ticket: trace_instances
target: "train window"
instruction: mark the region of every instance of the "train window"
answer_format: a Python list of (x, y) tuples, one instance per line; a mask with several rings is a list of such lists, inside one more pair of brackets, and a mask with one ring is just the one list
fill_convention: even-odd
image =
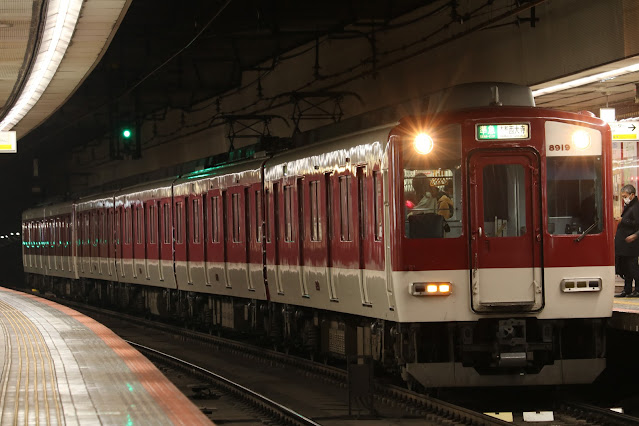
[(288, 185), (289, 186), (284, 186), (284, 210), (285, 232), (285, 241), (290, 242), (294, 241), (293, 228), (293, 191), (292, 186)]
[(359, 166), (357, 169), (358, 193), (358, 208), (359, 226), (360, 240), (366, 239), (366, 216), (368, 212), (366, 211), (367, 203), (365, 180), (365, 168)]
[(147, 223), (149, 228), (147, 233), (150, 244), (155, 244), (157, 240), (157, 208), (155, 204), (151, 204), (153, 205), (149, 205), (148, 212), (148, 219)]
[(80, 246), (82, 245), (82, 214), (78, 212), (76, 221), (77, 239), (77, 245)]
[(255, 228), (256, 242), (261, 242), (262, 238), (262, 234), (261, 211), (262, 198), (261, 197), (261, 191), (254, 191), (255, 203)]
[(177, 234), (176, 243), (181, 245), (183, 242), (183, 226), (182, 222), (184, 207), (184, 202), (176, 202), (176, 236)]
[(114, 241), (113, 228), (113, 224), (114, 216), (113, 209), (109, 209), (107, 215), (107, 227), (106, 242), (109, 243), (113, 243)]
[(99, 231), (101, 227), (101, 225), (99, 211), (97, 211), (90, 216), (92, 216), (91, 231), (92, 244), (95, 246), (98, 244), (99, 240)]
[(298, 233), (299, 237), (298, 241), (303, 242), (305, 238), (305, 234), (304, 232), (305, 228), (304, 221), (304, 183), (303, 178), (298, 178), (296, 190), (297, 190), (297, 217)]
[(207, 198), (205, 193), (202, 199), (202, 214), (203, 234), (202, 232), (204, 243), (206, 243), (209, 241), (210, 217), (210, 208), (209, 210), (210, 205), (207, 203), (210, 203), (209, 199)]
[(163, 220), (164, 240), (164, 244), (170, 244), (172, 236), (171, 224), (170, 207), (168, 203), (164, 203), (162, 206), (163, 210)]
[(233, 242), (240, 242), (240, 206), (239, 208), (240, 200), (240, 194), (232, 194), (232, 223), (233, 221), (232, 234)]
[(144, 217), (145, 219), (144, 212), (144, 207), (139, 205), (136, 211), (136, 243), (141, 245), (144, 241)]
[(264, 204), (265, 229), (266, 233), (266, 241), (271, 243), (271, 230), (270, 215), (271, 217), (270, 208), (271, 203), (270, 196), (270, 191), (267, 189), (265, 189)]
[(88, 212), (84, 214), (84, 236), (86, 239), (85, 243), (87, 244), (87, 245), (91, 243), (91, 240), (92, 236), (90, 233), (90, 213)]
[[(403, 201), (405, 236), (412, 239), (435, 238), (459, 238), (463, 232), (461, 216), (461, 193), (459, 189), (461, 182), (461, 127), (458, 123), (433, 130), (431, 136), (434, 142), (434, 148), (427, 154), (420, 153), (414, 148), (413, 138), (403, 141), (402, 161), (403, 165)], [(381, 232), (383, 217), (380, 205), (380, 217), (376, 232)]]
[(115, 230), (115, 234), (114, 236), (115, 240), (115, 244), (118, 245), (120, 244), (120, 231), (121, 227), (120, 216), (120, 209), (118, 208), (115, 213), (114, 226)]
[(244, 204), (244, 216), (245, 238), (248, 244), (251, 238), (251, 234), (250, 223), (251, 225), (250, 216), (250, 203), (249, 188), (244, 188), (244, 198), (243, 196)]
[(494, 164), (483, 167), (483, 180), (484, 232), (487, 237), (507, 237), (520, 236), (526, 234), (526, 195), (525, 172), (523, 166), (519, 164)]
[(374, 228), (374, 232), (375, 240), (379, 242), (382, 238), (383, 232), (383, 205), (382, 182), (382, 177), (380, 172), (374, 170), (373, 175), (373, 185), (374, 189), (373, 200)]
[(548, 232), (555, 235), (570, 234), (580, 234), (593, 225), (589, 233), (600, 233), (603, 229), (602, 163), (601, 156), (555, 156), (557, 157), (547, 157), (547, 198)]
[(311, 241), (322, 241), (322, 232), (320, 214), (320, 181), (312, 181), (309, 183), (310, 201), (310, 215), (311, 223), (310, 221), (311, 231)]
[(131, 208), (125, 208), (124, 223), (125, 229), (124, 228), (125, 233), (124, 238), (124, 244), (131, 244), (132, 234), (132, 221)]
[(219, 197), (215, 196), (210, 198), (211, 208), (210, 207), (212, 219), (211, 232), (211, 242), (219, 242)]
[(341, 241), (351, 241), (352, 215), (352, 206), (351, 183), (351, 176), (342, 176), (339, 178), (340, 192), (340, 212), (341, 234)]
[(193, 216), (192, 226), (193, 228), (192, 233), (193, 231), (193, 243), (200, 243), (200, 199), (196, 198), (192, 200)]
[(107, 242), (106, 238), (107, 234), (107, 222), (105, 213), (102, 209), (100, 212), (100, 230), (101, 228), (100, 235), (100, 243), (103, 244)]

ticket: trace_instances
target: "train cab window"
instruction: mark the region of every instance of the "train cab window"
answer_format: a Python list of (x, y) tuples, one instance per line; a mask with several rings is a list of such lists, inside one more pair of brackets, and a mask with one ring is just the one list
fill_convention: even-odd
[[(457, 238), (463, 235), (461, 185), (461, 127), (458, 123), (431, 130), (429, 136), (431, 143), (430, 150), (424, 151), (416, 144), (417, 138), (404, 136), (402, 140), (403, 188), (403, 202), (405, 237), (412, 239), (439, 238)], [(380, 210), (375, 232), (381, 235), (383, 214)], [(382, 208), (380, 202), (378, 208)]]
[(526, 193), (525, 172), (522, 164), (494, 164), (483, 167), (483, 204), (484, 230), (486, 237), (506, 237), (521, 236), (526, 234)]
[(547, 157), (547, 195), (548, 233), (553, 235), (580, 234), (591, 228), (589, 234), (602, 233), (603, 227), (602, 163), (601, 156), (557, 156), (555, 157)]

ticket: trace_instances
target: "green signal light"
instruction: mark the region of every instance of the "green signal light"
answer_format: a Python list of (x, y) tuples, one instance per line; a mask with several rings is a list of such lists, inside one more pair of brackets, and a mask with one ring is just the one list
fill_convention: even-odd
[(130, 138), (132, 134), (132, 132), (128, 129), (124, 129), (122, 132), (122, 136), (125, 138)]

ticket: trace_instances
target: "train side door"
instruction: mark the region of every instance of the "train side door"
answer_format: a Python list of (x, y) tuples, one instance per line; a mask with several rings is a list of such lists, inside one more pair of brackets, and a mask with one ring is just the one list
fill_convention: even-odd
[(530, 151), (480, 151), (472, 154), (469, 161), (470, 199), (469, 207), (470, 215), (472, 306), (477, 311), (497, 310), (502, 311), (530, 311), (540, 309), (543, 302), (541, 275), (541, 257), (539, 167), (539, 157)]

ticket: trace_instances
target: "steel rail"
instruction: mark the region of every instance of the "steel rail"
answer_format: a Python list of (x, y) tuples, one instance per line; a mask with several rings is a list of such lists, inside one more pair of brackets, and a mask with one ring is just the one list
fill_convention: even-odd
[(243, 399), (253, 406), (258, 408), (277, 420), (286, 424), (306, 426), (320, 426), (320, 424), (287, 407), (280, 404), (263, 395), (232, 381), (209, 370), (168, 354), (156, 350), (127, 340), (126, 342), (148, 357), (180, 369), (190, 374), (211, 382), (216, 386), (221, 388), (239, 398)]
[(593, 421), (599, 424), (606, 425), (639, 425), (639, 418), (620, 413), (607, 409), (575, 401), (563, 401), (559, 404), (561, 409), (571, 416), (589, 421)]

